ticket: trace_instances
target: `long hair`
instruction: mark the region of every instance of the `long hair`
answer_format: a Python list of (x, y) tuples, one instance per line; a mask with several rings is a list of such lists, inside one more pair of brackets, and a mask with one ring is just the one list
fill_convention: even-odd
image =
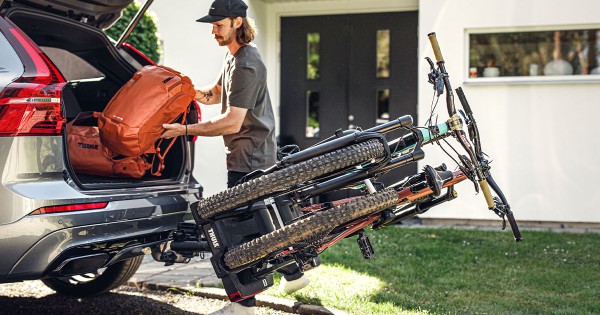
[(242, 44), (248, 44), (253, 41), (257, 33), (257, 30), (253, 19), (248, 17), (243, 17), (242, 20), (242, 25), (237, 30), (236, 38), (239, 43)]

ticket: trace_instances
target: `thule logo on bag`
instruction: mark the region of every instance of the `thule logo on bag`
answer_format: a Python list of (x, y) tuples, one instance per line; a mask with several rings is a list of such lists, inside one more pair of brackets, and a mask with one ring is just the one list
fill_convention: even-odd
[(78, 147), (84, 149), (89, 149), (98, 150), (98, 145), (96, 144), (79, 143), (78, 143)]
[(213, 248), (220, 248), (220, 245), (218, 241), (215, 233), (212, 227), (207, 230), (208, 236), (212, 244)]

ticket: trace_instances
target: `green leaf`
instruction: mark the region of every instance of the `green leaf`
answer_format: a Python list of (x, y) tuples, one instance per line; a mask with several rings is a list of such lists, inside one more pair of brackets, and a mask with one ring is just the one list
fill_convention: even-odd
[[(157, 21), (147, 11), (140, 20), (126, 41), (137, 49), (144, 53), (147, 57), (156, 62), (160, 60), (161, 54), (159, 41), (157, 35)], [(134, 2), (133, 2), (123, 10), (123, 14), (121, 18), (109, 28), (105, 30), (105, 33), (114, 40), (118, 40), (124, 32), (135, 15), (140, 9), (140, 5)]]

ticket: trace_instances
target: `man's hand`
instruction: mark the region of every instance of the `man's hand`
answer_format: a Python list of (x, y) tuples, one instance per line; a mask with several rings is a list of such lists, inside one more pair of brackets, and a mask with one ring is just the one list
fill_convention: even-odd
[(185, 135), (185, 126), (178, 123), (174, 123), (176, 124), (164, 124), (162, 125), (165, 130), (165, 132), (159, 137), (162, 138), (169, 139), (175, 137)]

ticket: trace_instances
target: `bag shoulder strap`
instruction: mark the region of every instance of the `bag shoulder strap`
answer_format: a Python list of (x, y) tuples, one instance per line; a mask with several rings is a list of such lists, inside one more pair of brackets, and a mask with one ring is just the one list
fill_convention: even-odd
[[(161, 176), (161, 173), (164, 168), (164, 159), (166, 155), (174, 144), (177, 138), (178, 137), (173, 137), (170, 141), (169, 145), (165, 148), (164, 152), (161, 152), (161, 145), (164, 139), (162, 138), (159, 140), (155, 147), (156, 152), (152, 159), (151, 166), (152, 164), (151, 171), (152, 176)], [(189, 106), (183, 113), (181, 123), (182, 125), (185, 124), (187, 115), (189, 111)], [(158, 165), (155, 171), (155, 163), (157, 157), (158, 159)]]

